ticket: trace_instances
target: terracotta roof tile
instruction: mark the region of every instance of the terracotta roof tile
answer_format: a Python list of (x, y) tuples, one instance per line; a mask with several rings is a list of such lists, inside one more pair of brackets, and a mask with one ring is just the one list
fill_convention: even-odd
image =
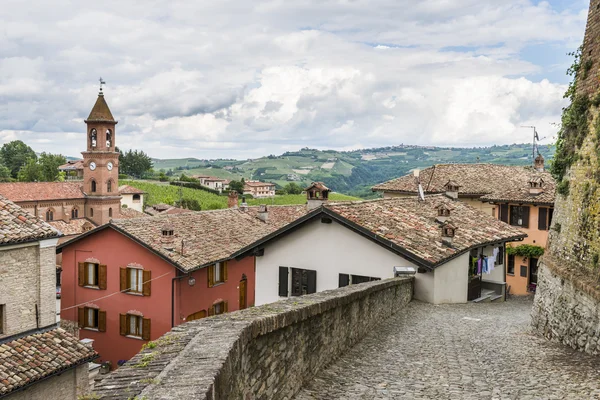
[(116, 218), (121, 219), (140, 218), (140, 217), (144, 218), (149, 217), (149, 215), (142, 212), (140, 212), (132, 208), (126, 207), (128, 208), (121, 208), (119, 211), (119, 216)]
[(265, 182), (247, 181), (246, 183), (245, 181), (245, 186), (252, 187), (258, 187), (271, 186), (275, 186), (275, 184), (273, 183)]
[[(257, 240), (293, 221), (307, 213), (306, 206), (295, 206), (272, 206), (268, 207), (269, 215), (267, 222), (260, 221), (257, 217), (259, 207), (249, 207), (246, 212), (236, 208), (196, 212), (188, 212), (184, 214), (168, 215), (161, 214), (150, 218), (118, 219), (111, 221), (111, 225), (140, 241), (152, 249), (181, 266), (184, 270), (189, 270), (221, 260), (229, 259), (236, 252)], [(174, 235), (165, 241), (162, 237), (162, 229), (167, 223), (174, 229)], [(183, 256), (180, 252), (183, 244)]]
[(85, 218), (80, 218), (76, 219), (72, 219), (68, 222), (61, 220), (49, 221), (48, 224), (55, 228), (63, 234), (68, 236), (80, 234), (84, 232), (84, 226), (92, 228), (97, 226), (93, 222)]
[(146, 193), (146, 192), (140, 189), (133, 187), (129, 185), (120, 185), (118, 188), (118, 190), (120, 194), (142, 194)]
[(9, 183), (0, 183), (0, 194), (14, 202), (35, 201), (40, 201), (64, 199), (84, 199), (85, 196), (81, 188), (81, 183), (77, 182), (13, 182)]
[[(325, 208), (330, 210), (357, 225), (381, 237), (385, 238), (414, 255), (434, 265), (442, 263), (447, 259), (463, 252), (474, 246), (526, 237), (522, 231), (499, 220), (460, 201), (454, 201), (443, 195), (430, 195), (423, 202), (415, 198), (394, 198), (355, 202), (333, 203), (326, 204)], [(452, 209), (448, 221), (458, 228), (451, 247), (442, 243), (441, 232), (441, 223), (437, 221), (437, 208), (440, 204)]]
[(41, 219), (29, 213), (4, 197), (0, 196), (0, 244), (10, 244), (38, 240), (60, 236), (59, 232)]
[(84, 164), (83, 160), (74, 160), (72, 161), (68, 161), (67, 163), (60, 166), (57, 168), (61, 171), (66, 170), (64, 171), (83, 170), (84, 168)]
[(71, 368), (96, 358), (97, 354), (92, 348), (83, 344), (76, 338), (60, 328), (22, 337), (0, 344), (0, 397), (33, 383), (54, 373)]
[[(493, 193), (501, 198), (505, 192), (507, 195), (514, 194), (514, 188), (528, 187), (528, 182), (532, 174), (542, 176), (549, 188), (547, 197), (552, 197), (554, 193), (554, 180), (549, 172), (537, 172), (531, 167), (498, 165), (494, 164), (439, 164), (420, 171), (420, 180), (425, 193), (444, 193), (446, 183), (453, 180), (460, 188), (459, 194), (476, 195), (487, 195)], [(411, 174), (373, 186), (374, 191), (409, 193), (417, 193), (418, 187), (417, 179)]]
[(153, 216), (166, 214), (167, 215), (178, 214), (192, 212), (194, 211), (187, 209), (185, 209), (165, 204), (155, 204), (155, 205), (148, 207), (144, 210), (145, 213)]
[(480, 198), (482, 201), (497, 202), (505, 202), (522, 203), (542, 205), (553, 205), (556, 197), (556, 187), (555, 180), (551, 177), (549, 173), (532, 172), (529, 180), (539, 183), (542, 182), (543, 186), (542, 185), (543, 192), (538, 194), (531, 194), (529, 182), (521, 182), (518, 186), (515, 182), (515, 186), (495, 191)]
[(109, 108), (102, 94), (99, 94), (98, 98), (89, 115), (86, 121), (106, 121), (113, 122), (115, 121)]

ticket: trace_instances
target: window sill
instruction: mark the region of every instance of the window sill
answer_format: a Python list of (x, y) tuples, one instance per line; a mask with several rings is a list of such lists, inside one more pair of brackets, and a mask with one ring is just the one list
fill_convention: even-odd
[(513, 274), (507, 273), (507, 276), (511, 276), (514, 277), (515, 276), (514, 272)]
[(136, 296), (140, 296), (142, 297), (144, 296), (143, 293), (139, 292), (135, 292), (125, 291), (127, 292), (123, 292), (123, 293)]
[(141, 336), (127, 335), (124, 336), (127, 338), (129, 338), (139, 340), (144, 340)]
[(227, 282), (215, 282), (212, 287), (215, 287), (220, 286), (226, 283)]
[(99, 329), (97, 328), (87, 327), (83, 327), (83, 329), (90, 331), (100, 332), (99, 331)]
[(85, 285), (82, 287), (90, 289), (100, 290), (99, 286), (95, 286)]

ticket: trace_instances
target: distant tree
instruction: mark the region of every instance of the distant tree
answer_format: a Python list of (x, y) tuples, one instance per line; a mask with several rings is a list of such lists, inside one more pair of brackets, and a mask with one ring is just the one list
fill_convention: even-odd
[(286, 193), (289, 194), (301, 194), (303, 190), (302, 187), (297, 184), (293, 182), (290, 182), (283, 188)]
[(232, 180), (231, 182), (230, 180), (229, 187), (230, 191), (235, 191), (239, 193), (239, 194), (243, 194), (244, 188), (244, 183), (241, 181)]
[(34, 151), (23, 142), (19, 140), (15, 140), (8, 143), (4, 144), (0, 150), (0, 157), (3, 165), (5, 165), (10, 171), (10, 173), (13, 178), (17, 178), (20, 170), (24, 166), (32, 159), (35, 161), (37, 157)]
[(10, 170), (5, 166), (4, 165), (0, 165), (0, 182), (9, 182), (13, 180), (11, 176)]
[(147, 173), (152, 169), (153, 165), (152, 159), (146, 154), (142, 151), (135, 150), (135, 151), (130, 150), (124, 154), (122, 151), (119, 151), (119, 164), (120, 172), (129, 175), (139, 178), (143, 177)]
[(40, 156), (38, 160), (41, 170), (41, 180), (49, 182), (57, 180), (59, 175), (58, 167), (61, 165), (66, 163), (66, 158), (61, 155), (47, 153), (43, 152)]
[(178, 204), (179, 207), (195, 211), (201, 211), (201, 206), (198, 200), (197, 199), (183, 198)]
[(43, 177), (41, 165), (34, 159), (29, 159), (25, 165), (21, 167), (18, 173), (17, 177), (20, 182), (30, 182), (43, 181)]

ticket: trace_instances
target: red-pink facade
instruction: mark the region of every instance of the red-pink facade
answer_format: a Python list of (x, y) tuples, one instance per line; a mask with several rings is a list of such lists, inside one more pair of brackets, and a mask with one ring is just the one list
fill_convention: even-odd
[[(94, 340), (94, 348), (100, 355), (99, 362), (110, 361), (116, 367), (119, 360), (127, 360), (140, 351), (141, 346), (148, 341), (120, 335), (120, 314), (135, 314), (151, 320), (150, 340), (155, 340), (171, 329), (173, 317), (174, 326), (186, 322), (187, 317), (203, 310), (207, 312), (216, 302), (227, 301), (229, 312), (240, 309), (240, 291), (246, 286), (246, 306), (254, 305), (255, 272), (255, 257), (247, 257), (239, 261), (231, 260), (227, 262), (227, 281), (208, 288), (207, 268), (200, 269), (188, 275), (180, 272), (171, 264), (140, 244), (111, 228), (107, 228), (95, 232), (63, 248), (61, 318), (67, 320), (78, 321), (78, 307), (92, 307), (106, 312), (106, 330), (102, 332), (85, 328), (80, 331), (80, 339), (89, 338)], [(120, 269), (131, 265), (151, 271), (151, 294), (147, 296), (124, 293), (120, 293)], [(106, 289), (102, 290), (78, 286), (78, 263), (88, 261), (106, 265)]]

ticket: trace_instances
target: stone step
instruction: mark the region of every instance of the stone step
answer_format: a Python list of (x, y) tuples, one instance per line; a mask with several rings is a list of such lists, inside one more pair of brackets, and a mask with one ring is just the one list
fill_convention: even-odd
[(478, 298), (473, 300), (474, 303), (486, 302), (490, 302), (491, 300), (491, 296), (490, 294), (484, 295), (482, 293), (482, 296)]
[(497, 295), (492, 296), (491, 299), (492, 302), (500, 302), (504, 301), (504, 299), (503, 295), (499, 294), (501, 295), (495, 294)]

